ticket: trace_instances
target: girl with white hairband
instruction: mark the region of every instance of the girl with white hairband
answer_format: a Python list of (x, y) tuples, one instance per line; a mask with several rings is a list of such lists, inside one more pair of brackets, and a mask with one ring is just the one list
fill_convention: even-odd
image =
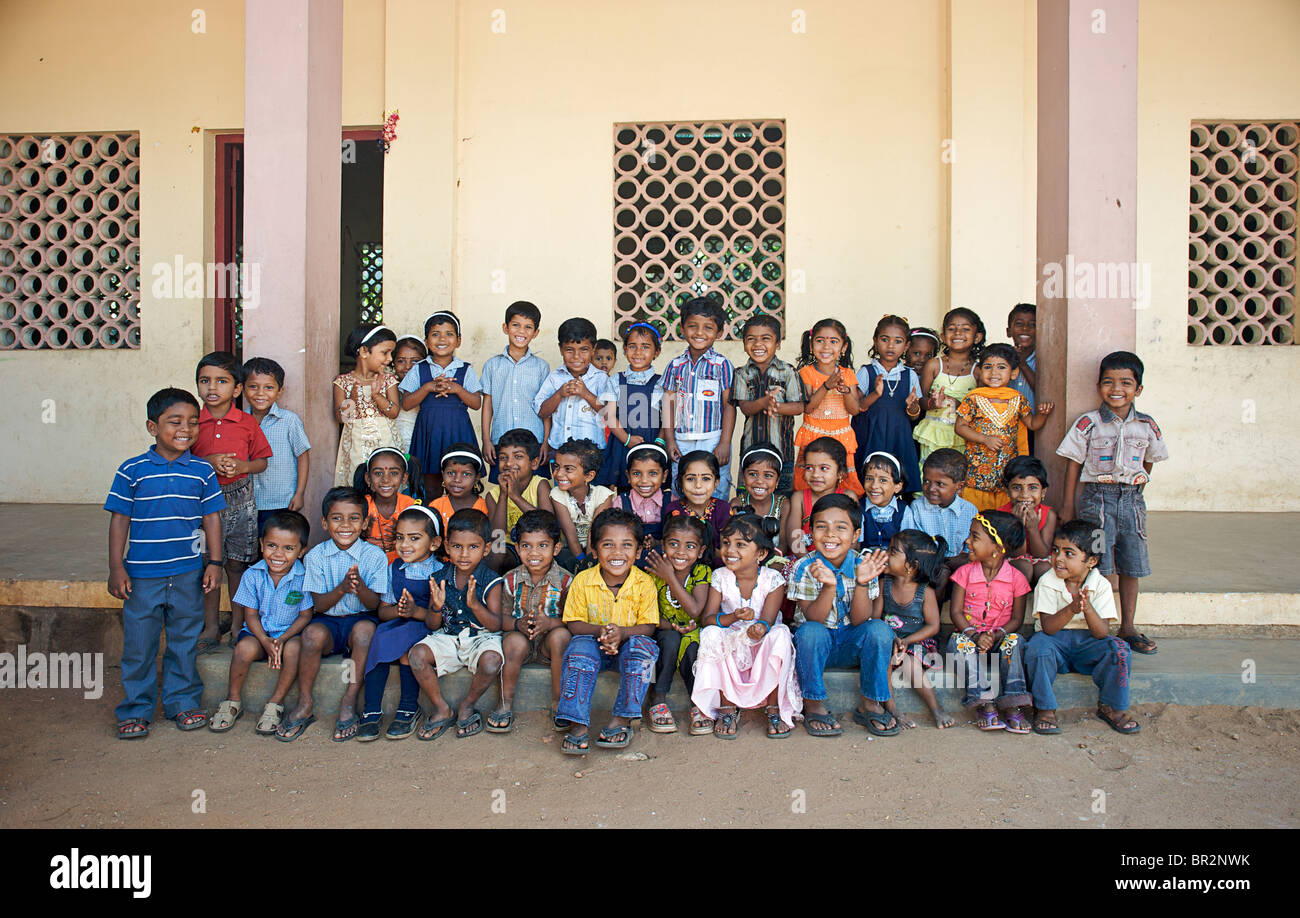
[(397, 559), (395, 536), (397, 518), (406, 509), (417, 503), (414, 497), (401, 491), (408, 481), (408, 462), (406, 456), (397, 447), (382, 447), (371, 452), (365, 463), (357, 468), (353, 485), (366, 495), (368, 518), (364, 539), (385, 551), (390, 564)]
[(888, 549), (892, 539), (900, 530), (905, 508), (898, 496), (904, 487), (902, 468), (896, 457), (888, 452), (876, 451), (867, 455), (862, 462), (859, 476), (865, 490), (862, 507), (863, 519), (860, 535), (862, 551)]
[(443, 493), (440, 470), (443, 454), (454, 444), (468, 444), (477, 452), (477, 438), (468, 410), (479, 410), (482, 405), (482, 388), (479, 378), (471, 365), (454, 355), (461, 342), (461, 327), (458, 317), (450, 310), (438, 310), (426, 318), (424, 328), (428, 357), (414, 365), (400, 383), (401, 408), (405, 410), (419, 409), (409, 449), (424, 471), (426, 493), (433, 498)]
[(904, 362), (909, 340), (910, 328), (906, 318), (895, 315), (885, 315), (877, 322), (869, 353), (872, 360), (857, 372), (861, 412), (852, 419), (858, 447), (851, 458), (859, 470), (869, 453), (881, 452), (893, 456), (900, 471), (905, 493), (915, 493), (921, 489), (921, 478), (911, 420), (922, 416), (920, 377)]
[(750, 512), (764, 519), (774, 520), (779, 528), (772, 537), (777, 550), (773, 558), (780, 558), (790, 510), (790, 500), (778, 491), (784, 465), (783, 457), (774, 444), (767, 442), (758, 442), (742, 453), (740, 464), (740, 475), (743, 488), (731, 502), (735, 513)]
[(356, 360), (353, 370), (335, 377), (332, 388), (336, 419), (343, 425), (336, 462), (334, 486), (351, 486), (355, 468), (365, 461), (374, 450), (383, 447), (396, 447), (399, 441), (394, 420), (400, 412), (401, 405), (397, 390), (398, 382), (389, 369), (396, 342), (396, 334), (385, 325), (360, 325), (350, 334), (343, 352)]
[(481, 495), (484, 489), (482, 482), (486, 472), (486, 464), (474, 443), (452, 443), (442, 457), (440, 477), (444, 486), (444, 493), (432, 501), (430, 506), (440, 514), (443, 522), (443, 532), (455, 511), (466, 509), (477, 509), (490, 517), (496, 505), (495, 499)]

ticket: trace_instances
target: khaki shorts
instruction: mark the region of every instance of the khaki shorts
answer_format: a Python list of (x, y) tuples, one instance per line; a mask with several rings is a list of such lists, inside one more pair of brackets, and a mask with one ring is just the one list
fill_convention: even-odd
[(504, 660), (500, 632), (476, 631), (467, 628), (456, 636), (441, 629), (432, 633), (418, 643), (428, 646), (434, 655), (438, 677), (466, 668), (473, 674), (477, 672), (479, 660), (484, 653), (494, 652)]

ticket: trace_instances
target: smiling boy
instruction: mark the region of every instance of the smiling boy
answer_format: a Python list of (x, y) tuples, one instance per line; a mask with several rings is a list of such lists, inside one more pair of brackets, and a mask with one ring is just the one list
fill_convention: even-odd
[(545, 459), (545, 446), (551, 423), (551, 418), (540, 418), (532, 403), (530, 394), (538, 391), (550, 372), (549, 364), (530, 350), (531, 343), (541, 330), (541, 315), (537, 305), (526, 301), (516, 301), (507, 307), (502, 330), (507, 340), (506, 349), (485, 361), (481, 380), (483, 392), (481, 426), (484, 459), (493, 469), (492, 482), (496, 483), (497, 447), (503, 436), (518, 429), (528, 430), (542, 446), (541, 456)]
[(718, 303), (706, 297), (699, 297), (686, 302), (681, 311), (681, 330), (688, 349), (669, 363), (662, 376), (661, 435), (673, 461), (672, 480), (676, 481), (681, 456), (696, 450), (713, 451), (720, 467), (720, 474), (713, 496), (725, 500), (730, 498), (730, 452), (735, 420), (735, 406), (730, 398), (734, 369), (729, 360), (714, 350), (713, 345), (722, 334), (727, 322), (726, 313)]
[(922, 492), (924, 500), (911, 502), (905, 509), (899, 529), (919, 529), (933, 537), (942, 536), (947, 543), (950, 554), (940, 567), (934, 588), (942, 605), (952, 572), (967, 562), (963, 545), (968, 535), (971, 524), (978, 512), (976, 506), (958, 495), (965, 482), (967, 465), (965, 456), (954, 449), (942, 448), (933, 451), (925, 460), (922, 470)]
[(758, 443), (773, 443), (781, 454), (782, 466), (776, 489), (779, 494), (792, 494), (795, 463), (794, 418), (803, 413), (806, 399), (803, 383), (796, 368), (776, 356), (782, 338), (780, 322), (772, 315), (755, 315), (748, 320), (742, 330), (743, 345), (749, 361), (735, 372), (731, 401), (745, 416), (741, 442), (741, 456)]
[(496, 450), (498, 484), (488, 484), (484, 492), (493, 499), (490, 517), (492, 531), (505, 533), (505, 546), (503, 551), (490, 553), (489, 565), (498, 570), (509, 570), (519, 563), (514, 531), (523, 514), (539, 509), (542, 503), (538, 493), (544, 482), (536, 473), (542, 458), (542, 445), (529, 429), (520, 428), (507, 431), (500, 437)]
[(253, 476), (254, 498), (258, 513), (259, 530), (271, 515), (281, 510), (302, 511), (310, 463), (310, 444), (299, 415), (277, 404), (284, 388), (285, 372), (279, 363), (268, 358), (252, 358), (243, 365), (244, 380), (243, 393), (250, 409), (249, 413), (258, 423), (271, 448), (271, 455), (266, 461), (266, 470)]
[(1143, 362), (1131, 352), (1113, 352), (1101, 360), (1098, 389), (1102, 404), (1099, 409), (1085, 413), (1073, 424), (1056, 453), (1068, 460), (1060, 518), (1063, 523), (1078, 517), (1098, 521), (1105, 534), (1105, 545), (1097, 569), (1108, 578), (1118, 573), (1121, 620), (1119, 635), (1137, 652), (1150, 655), (1157, 651), (1156, 643), (1136, 630), (1135, 619), (1139, 578), (1151, 575), (1147, 545), (1146, 508), (1143, 491), (1154, 463), (1168, 458), (1167, 448), (1155, 420), (1135, 409), (1135, 398), (1142, 393)]
[(616, 411), (617, 393), (609, 376), (592, 363), (597, 332), (594, 324), (584, 318), (570, 318), (560, 325), (558, 336), (564, 366), (551, 372), (542, 383), (533, 400), (533, 409), (543, 420), (551, 423), (548, 442), (553, 451), (570, 439), (587, 439), (603, 448), (607, 442), (607, 427), (623, 439), (627, 436), (619, 424)]

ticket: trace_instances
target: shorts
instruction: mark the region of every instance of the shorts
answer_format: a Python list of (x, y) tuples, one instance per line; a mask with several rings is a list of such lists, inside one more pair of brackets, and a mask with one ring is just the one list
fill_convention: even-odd
[[(246, 627), (241, 627), (236, 640), (236, 644), (246, 636), (257, 639), (255, 635)], [(283, 634), (289, 630), (287, 626), (277, 633), (267, 630), (266, 635), (273, 640), (279, 639)]]
[(547, 640), (553, 631), (549, 631), (529, 639), (529, 652), (522, 663), (527, 664), (536, 664), (546, 666), (551, 666), (552, 662), (547, 645)]
[(437, 673), (438, 678), (467, 667), (472, 675), (477, 672), (479, 659), (486, 653), (493, 652), (504, 659), (500, 633), (467, 628), (458, 634), (453, 635), (442, 629), (433, 632), (419, 642), (433, 650)]
[(1146, 506), (1142, 492), (1138, 486), (1132, 485), (1084, 482), (1076, 502), (1077, 518), (1099, 524), (1105, 533), (1105, 548), (1096, 568), (1104, 576), (1115, 574), (1134, 577), (1145, 577), (1151, 575), (1147, 543)]
[(253, 483), (251, 477), (246, 476), (229, 484), (221, 485), (222, 493), (227, 505), (220, 513), (224, 542), (224, 559), (247, 563), (258, 559), (258, 514), (253, 495)]
[(377, 624), (377, 617), (366, 613), (357, 613), (349, 615), (338, 616), (326, 615), (314, 615), (310, 624), (315, 625), (319, 624), (325, 626), (330, 632), (332, 639), (332, 649), (321, 655), (326, 656), (338, 654), (348, 655), (347, 642), (355, 626), (363, 621)]

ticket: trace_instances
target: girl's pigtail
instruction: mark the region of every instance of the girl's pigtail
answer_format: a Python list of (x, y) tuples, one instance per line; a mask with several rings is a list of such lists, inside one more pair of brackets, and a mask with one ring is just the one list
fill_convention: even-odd
[(941, 566), (947, 555), (947, 543), (943, 536), (932, 536), (932, 540), (935, 546), (934, 553), (925, 558), (923, 564), (919, 566), (928, 584), (934, 584), (937, 580)]
[(801, 337), (800, 352), (798, 360), (798, 367), (803, 367), (812, 365), (813, 361), (812, 350), (812, 329), (808, 329), (803, 332)]
[(355, 468), (353, 479), (353, 487), (366, 497), (372, 496), (366, 478), (368, 468), (366, 463), (361, 463)]

